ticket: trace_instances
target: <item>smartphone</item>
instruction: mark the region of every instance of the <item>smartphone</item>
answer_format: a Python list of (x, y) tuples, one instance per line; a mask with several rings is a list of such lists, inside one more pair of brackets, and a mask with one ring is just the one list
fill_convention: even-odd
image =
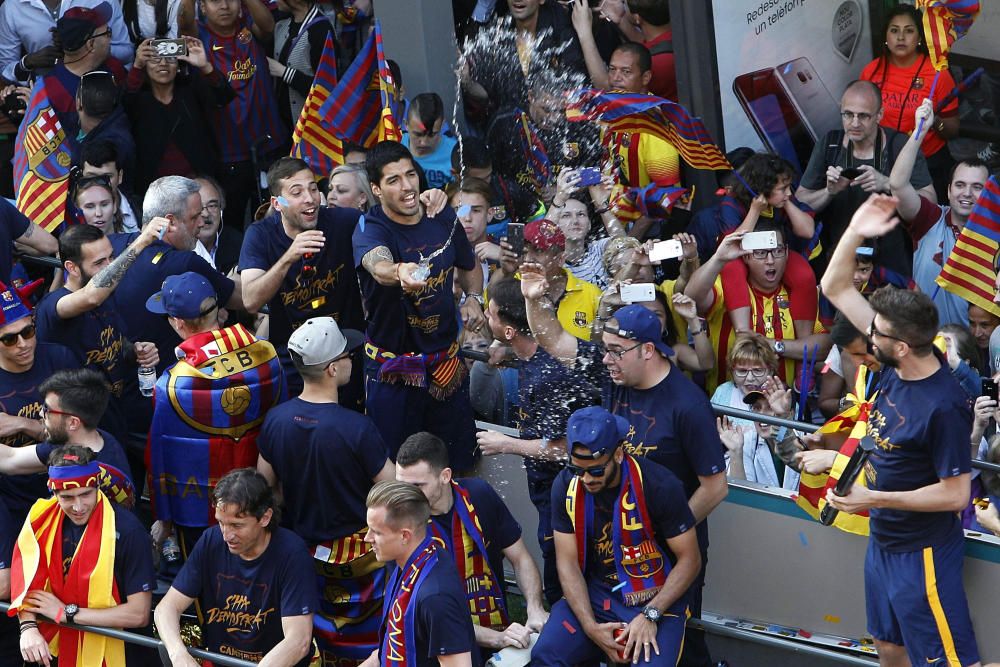
[(680, 241), (674, 240), (667, 240), (654, 243), (650, 251), (649, 256), (650, 261), (660, 261), (680, 258), (683, 254), (683, 250)]
[(772, 249), (777, 248), (777, 239), (775, 230), (765, 232), (750, 232), (745, 234), (741, 240), (741, 247), (745, 250)]
[(797, 109), (799, 118), (803, 121), (813, 141), (821, 141), (830, 130), (842, 128), (839, 102), (832, 96), (808, 58), (800, 57), (776, 66), (777, 74), (787, 94)]
[(585, 187), (600, 184), (602, 177), (600, 169), (593, 167), (585, 167), (578, 170), (579, 180), (577, 184), (580, 187)]
[(186, 41), (181, 38), (176, 39), (155, 39), (150, 41), (150, 46), (154, 48), (158, 57), (169, 57), (186, 56), (188, 53)]
[(508, 223), (507, 228), (507, 242), (511, 247), (514, 253), (520, 257), (524, 251), (524, 223)]
[(853, 180), (861, 176), (863, 172), (859, 168), (855, 167), (849, 167), (841, 170), (841, 177), (849, 180)]
[(761, 140), (771, 151), (786, 159), (801, 173), (803, 167), (807, 165), (815, 142), (775, 70), (771, 67), (740, 75), (733, 80), (733, 90), (743, 109)]
[(995, 401), (998, 400), (998, 383), (991, 378), (981, 378), (981, 395), (988, 397)]
[(647, 302), (655, 300), (655, 286), (651, 283), (638, 283), (634, 284), (622, 284), (620, 287), (620, 294), (622, 301), (626, 304), (630, 304), (643, 302)]

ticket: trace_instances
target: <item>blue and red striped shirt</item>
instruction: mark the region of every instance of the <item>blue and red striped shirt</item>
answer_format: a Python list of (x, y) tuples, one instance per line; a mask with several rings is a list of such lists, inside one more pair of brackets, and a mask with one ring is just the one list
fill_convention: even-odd
[(245, 15), (232, 36), (221, 36), (202, 22), (198, 23), (199, 34), (212, 65), (225, 75), (237, 96), (224, 107), (212, 110), (210, 116), (224, 164), (250, 160), (250, 146), (260, 137), (269, 135), (273, 138), (260, 148), (263, 153), (275, 150), (288, 134), (279, 117), (265, 51), (251, 32), (252, 20)]

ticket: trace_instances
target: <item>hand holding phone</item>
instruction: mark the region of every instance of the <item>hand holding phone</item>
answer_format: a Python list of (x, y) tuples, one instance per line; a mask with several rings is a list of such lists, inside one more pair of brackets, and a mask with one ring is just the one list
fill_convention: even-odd
[(186, 41), (181, 37), (176, 39), (154, 39), (149, 42), (150, 46), (154, 49), (157, 57), (169, 57), (174, 58), (188, 55), (188, 50)]
[(775, 231), (768, 231), (764, 232), (749, 232), (743, 235), (741, 242), (741, 248), (744, 250), (764, 250), (777, 248), (777, 237)]
[(998, 383), (991, 378), (985, 377), (981, 379), (981, 395), (996, 401), (998, 400)]
[(593, 167), (586, 167), (578, 170), (578, 179), (577, 186), (582, 187), (586, 187), (600, 184), (602, 179), (600, 169)]
[(524, 223), (509, 223), (507, 226), (507, 243), (510, 245), (513, 252), (520, 257), (524, 251)]
[(862, 175), (863, 172), (859, 168), (855, 167), (847, 167), (842, 170), (840, 174), (841, 178), (845, 178), (850, 181), (852, 181)]
[(671, 239), (654, 243), (649, 253), (649, 258), (652, 262), (676, 259), (683, 255), (683, 249), (680, 241)]
[(620, 296), (623, 303), (628, 304), (647, 302), (655, 300), (655, 286), (651, 283), (637, 283), (633, 284), (622, 284), (620, 287)]

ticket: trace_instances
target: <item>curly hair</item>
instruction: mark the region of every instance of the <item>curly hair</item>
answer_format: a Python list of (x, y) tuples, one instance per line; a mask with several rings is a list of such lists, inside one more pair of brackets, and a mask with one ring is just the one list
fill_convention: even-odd
[[(737, 179), (732, 188), (732, 196), (744, 205), (748, 207), (756, 194), (768, 196), (779, 183), (784, 180), (793, 181), (797, 175), (795, 167), (782, 157), (768, 153), (756, 153), (747, 159), (738, 170), (743, 180)], [(748, 185), (753, 191), (747, 189)]]

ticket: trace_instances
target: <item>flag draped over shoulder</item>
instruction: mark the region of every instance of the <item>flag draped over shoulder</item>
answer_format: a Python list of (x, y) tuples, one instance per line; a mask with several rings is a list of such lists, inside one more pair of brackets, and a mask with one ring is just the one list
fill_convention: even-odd
[(954, 42), (964, 36), (971, 27), (980, 10), (980, 2), (976, 0), (916, 0), (916, 6), (924, 11), (923, 26), (925, 41), (935, 70), (940, 71), (948, 68), (948, 55)]
[(401, 140), (401, 134), (392, 112), (396, 94), (396, 88), (383, 54), (380, 24), (376, 18), (374, 30), (350, 67), (319, 109), (319, 115), (330, 132), (343, 140), (361, 145), (367, 148), (382, 140)]
[[(857, 374), (853, 393), (848, 394), (847, 399), (852, 405), (829, 420), (819, 429), (818, 433), (849, 433), (843, 444), (829, 473), (815, 474), (802, 471), (796, 504), (817, 521), (827, 502), (825, 498), (827, 491), (835, 487), (851, 456), (867, 432), (868, 419), (877, 393), (872, 391), (874, 377), (866, 366), (860, 366)], [(869, 532), (869, 513), (850, 514), (840, 511), (832, 525), (846, 532), (867, 536)], [(858, 482), (864, 483), (864, 478), (859, 476)]]
[(527, 177), (536, 191), (546, 187), (552, 175), (552, 166), (542, 142), (535, 131), (532, 123), (526, 112), (520, 110), (517, 125), (518, 136), (527, 168)]
[(935, 282), (944, 289), (1000, 317), (1000, 305), (992, 302), (996, 289), (996, 264), (1000, 242), (1000, 184), (994, 175), (988, 181)]
[(30, 219), (48, 232), (56, 232), (65, 220), (71, 157), (66, 144), (66, 135), (56, 113), (50, 104), (44, 82), (40, 79), (32, 91), (23, 120), (17, 133), (13, 170), (14, 183), (16, 188), (16, 207)]
[(605, 124), (610, 131), (624, 133), (650, 133), (672, 144), (690, 166), (698, 169), (721, 170), (731, 170), (732, 166), (712, 139), (701, 121), (692, 117), (680, 104), (650, 95), (626, 93), (607, 93), (593, 89), (581, 89), (572, 94), (566, 113), (570, 122), (596, 121)]
[(328, 34), (312, 85), (294, 129), (291, 156), (303, 159), (318, 178), (325, 178), (335, 166), (344, 163), (343, 143), (331, 130), (320, 114), (320, 109), (329, 98), (337, 85), (337, 77), (335, 51), (332, 35)]

